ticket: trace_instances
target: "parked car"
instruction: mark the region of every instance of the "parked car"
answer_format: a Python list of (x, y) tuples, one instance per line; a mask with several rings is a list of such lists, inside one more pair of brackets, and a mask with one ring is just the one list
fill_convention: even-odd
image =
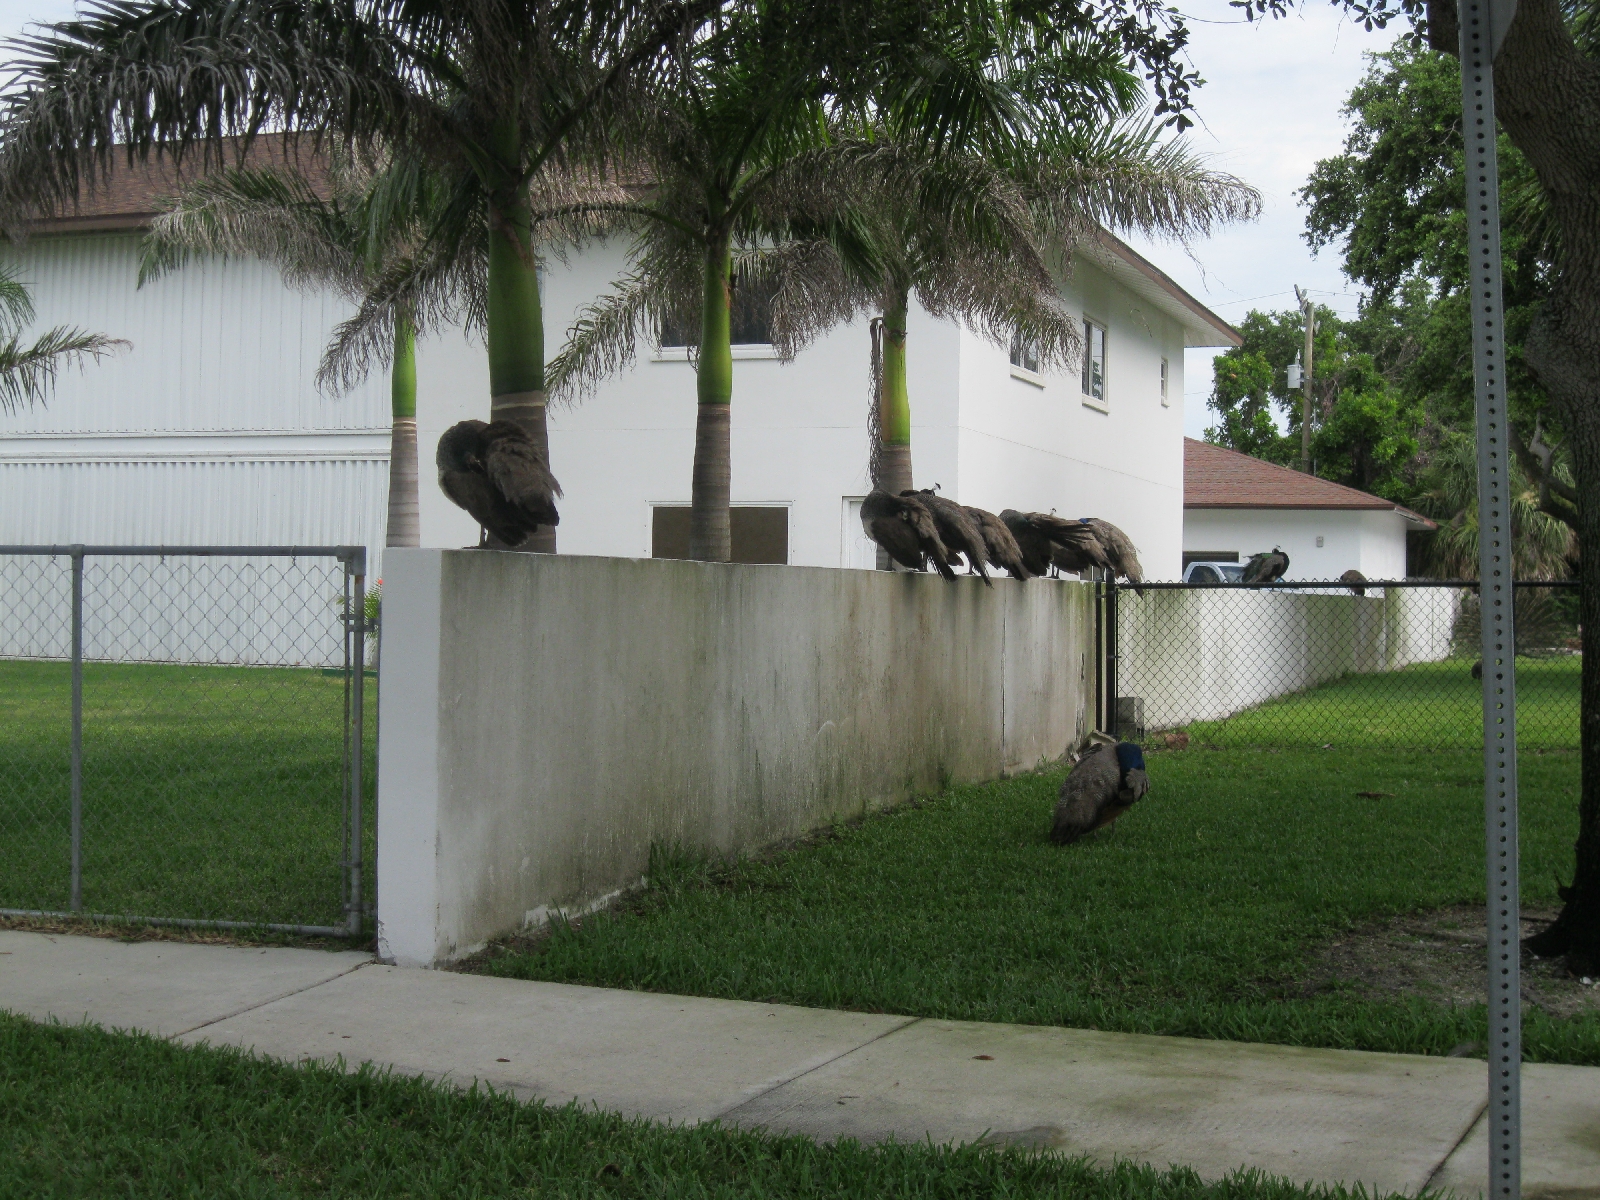
[(1183, 583), (1239, 583), (1242, 579), (1245, 565), (1236, 563), (1196, 561), (1189, 563), (1184, 572)]

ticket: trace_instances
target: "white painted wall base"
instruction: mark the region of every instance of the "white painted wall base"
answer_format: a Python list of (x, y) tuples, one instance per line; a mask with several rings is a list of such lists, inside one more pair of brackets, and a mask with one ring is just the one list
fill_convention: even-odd
[(748, 850), (942, 786), (1027, 769), (1062, 756), (1084, 733), (1093, 701), (1091, 588), (1074, 582), (1000, 580), (989, 590), (977, 580), (834, 569), (464, 551), (392, 550), (386, 567), (378, 811), (379, 954), (402, 965), (441, 966), (560, 908), (579, 908), (640, 879), (653, 842), (724, 853)]

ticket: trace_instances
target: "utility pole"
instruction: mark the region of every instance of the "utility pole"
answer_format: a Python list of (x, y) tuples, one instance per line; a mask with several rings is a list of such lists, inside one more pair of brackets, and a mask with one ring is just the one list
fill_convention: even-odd
[(1311, 389), (1313, 374), (1313, 349), (1316, 326), (1314, 305), (1308, 292), (1304, 292), (1296, 284), (1295, 293), (1300, 304), (1304, 325), (1304, 345), (1302, 371), (1300, 380), (1302, 393), (1301, 472), (1310, 473)]

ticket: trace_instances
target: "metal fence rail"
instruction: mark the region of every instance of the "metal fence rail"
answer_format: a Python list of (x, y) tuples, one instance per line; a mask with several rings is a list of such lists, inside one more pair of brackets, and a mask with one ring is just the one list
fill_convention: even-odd
[(370, 820), (366, 701), (365, 551), (362, 547), (146, 546), (0, 546), (0, 915), (89, 917), (341, 936), (358, 934), (364, 925)]
[[(1142, 598), (1128, 584), (1104, 589), (1105, 665), (1101, 717), (1105, 727), (1126, 738), (1159, 745), (1167, 736), (1186, 736), (1208, 744), (1480, 751), (1482, 734), (1479, 602), (1475, 581), (1463, 580), (1367, 581), (1360, 596), (1339, 580), (1269, 584), (1144, 584)], [(1579, 676), (1576, 581), (1518, 581), (1515, 588), (1522, 745), (1534, 750), (1577, 748)]]

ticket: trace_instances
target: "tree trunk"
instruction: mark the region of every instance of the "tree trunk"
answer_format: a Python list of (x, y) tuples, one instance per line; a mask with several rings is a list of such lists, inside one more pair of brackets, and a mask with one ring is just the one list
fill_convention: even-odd
[[(1582, 662), (1580, 737), (1582, 783), (1573, 881), (1562, 893), (1566, 903), (1556, 922), (1527, 943), (1537, 955), (1566, 955), (1571, 967), (1600, 971), (1600, 504), (1593, 498), (1600, 485), (1600, 65), (1577, 49), (1558, 0), (1522, 0), (1495, 62), (1496, 109), (1502, 127), (1536, 172), (1561, 239), (1551, 293), (1539, 308), (1524, 347), (1525, 361), (1561, 411), (1572, 446), (1579, 508)], [(1428, 0), (1429, 38), (1434, 48), (1455, 54), (1459, 28), (1455, 7), (1444, 0)]]
[(415, 334), (409, 322), (401, 318), (396, 321), (391, 379), (392, 409), (392, 428), (386, 547), (415, 547), (420, 545), (416, 411)]
[[(1593, 491), (1600, 483), (1600, 343), (1594, 332), (1600, 321), (1600, 286), (1574, 286), (1565, 270), (1536, 316), (1524, 349), (1525, 359), (1561, 411), (1572, 452), (1578, 499), (1577, 528), (1580, 550), (1580, 629), (1582, 653), (1579, 736), (1581, 775), (1579, 822), (1572, 882), (1560, 891), (1565, 904), (1555, 923), (1526, 942), (1529, 949), (1542, 957), (1565, 956), (1571, 969), (1582, 974), (1600, 971), (1600, 552), (1584, 553), (1582, 547), (1600, 547), (1600, 508)], [(1586, 244), (1565, 249), (1564, 259), (1587, 258), (1592, 280), (1600, 283), (1600, 232)]]
[(879, 489), (895, 494), (914, 488), (911, 455), (911, 424), (907, 383), (907, 362), (906, 358), (908, 295), (905, 289), (897, 289), (886, 304), (883, 316), (882, 384), (879, 417), (878, 477), (873, 482)]
[[(496, 195), (490, 202), (487, 301), (488, 355), (491, 393), (490, 420), (509, 420), (522, 427), (549, 464), (549, 449), (545, 402), (542, 310), (532, 238), (530, 210), (526, 195), (520, 192)], [(550, 553), (556, 552), (556, 531), (554, 526), (541, 526), (517, 550)], [(507, 548), (491, 537), (488, 544), (495, 548)]]
[(689, 558), (703, 561), (728, 562), (731, 558), (730, 484), (731, 473), (730, 414), (732, 383), (730, 309), (731, 259), (726, 235), (708, 245), (705, 264), (701, 335), (698, 359), (697, 386), (698, 407), (693, 467)]

